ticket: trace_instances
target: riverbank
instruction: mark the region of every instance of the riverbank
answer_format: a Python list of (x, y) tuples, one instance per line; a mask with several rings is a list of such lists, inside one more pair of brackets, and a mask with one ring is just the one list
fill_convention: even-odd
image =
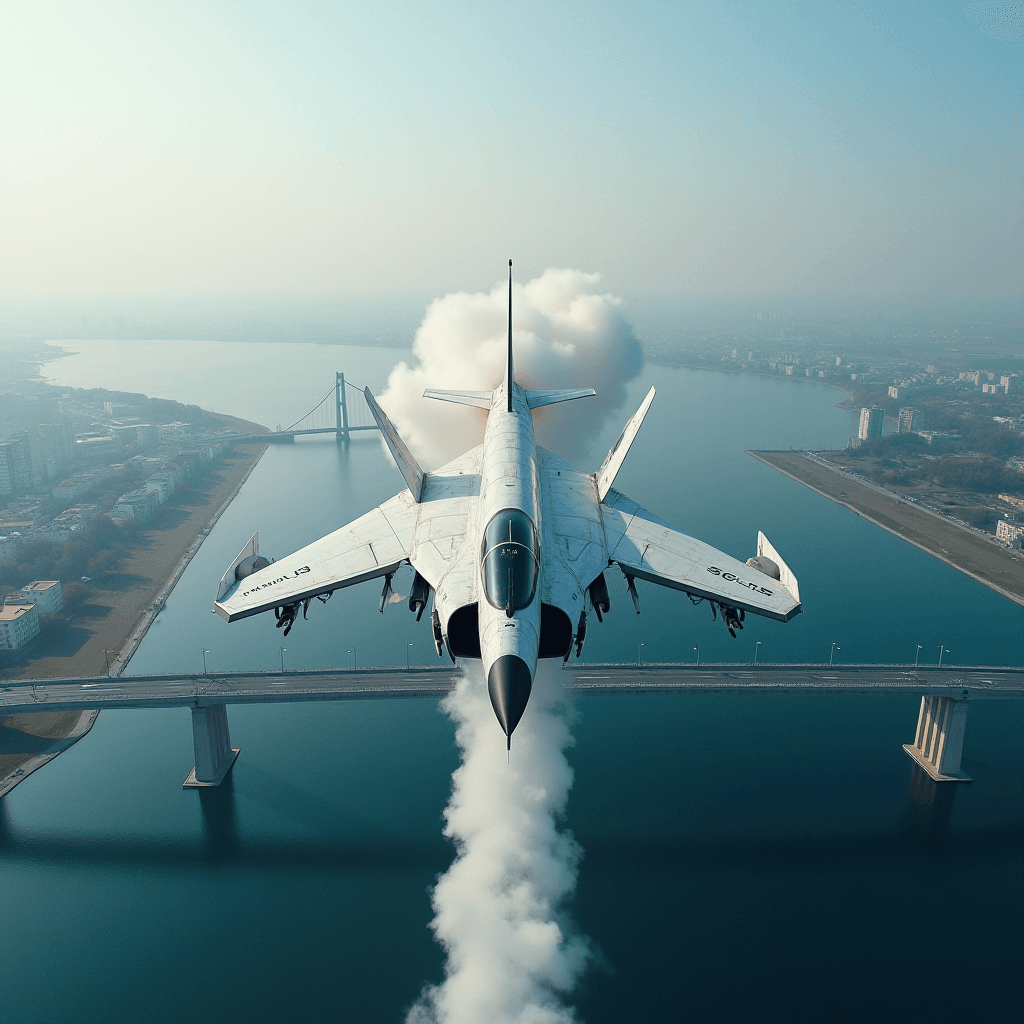
[(1024, 605), (1024, 557), (985, 538), (972, 530), (962, 528), (940, 516), (932, 514), (881, 489), (867, 486), (808, 458), (799, 451), (748, 451), (750, 455), (835, 502), (842, 504), (880, 527), (923, 550), (1018, 604)]
[(13, 715), (0, 717), (0, 799), (30, 775), (79, 740), (90, 731), (98, 716), (98, 710), (63, 712), (47, 712)]

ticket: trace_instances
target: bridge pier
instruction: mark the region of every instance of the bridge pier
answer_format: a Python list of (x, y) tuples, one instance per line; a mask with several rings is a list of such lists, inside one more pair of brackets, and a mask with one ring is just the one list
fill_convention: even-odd
[(903, 748), (929, 775), (936, 782), (947, 781), (970, 782), (972, 778), (961, 771), (961, 757), (965, 733), (968, 705), (967, 700), (940, 696), (923, 696), (914, 744), (904, 744)]
[(239, 752), (239, 748), (231, 748), (230, 741), (226, 704), (213, 704), (203, 707), (191, 708), (194, 746), (195, 766), (183, 784), (183, 788), (205, 788), (219, 786), (231, 768)]

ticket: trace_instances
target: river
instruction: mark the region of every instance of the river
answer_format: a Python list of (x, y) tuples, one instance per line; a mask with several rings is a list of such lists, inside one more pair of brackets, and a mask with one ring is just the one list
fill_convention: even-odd
[[(791, 1020), (1012, 1019), (1023, 1005), (1021, 912), (1024, 908), (1024, 709), (1019, 702), (979, 702), (971, 707), (964, 758), (973, 785), (938, 787), (915, 778), (901, 744), (913, 738), (918, 701), (901, 697), (704, 697), (582, 698), (575, 708), (574, 784), (566, 821), (585, 851), (570, 917), (595, 946), (595, 962), (570, 1000), (584, 1021), (785, 1019)], [(226, 786), (204, 794), (179, 789), (193, 762), (188, 711), (104, 711), (91, 734), (0, 802), (0, 852), (4, 867), (4, 1018), (14, 1021), (176, 1021), (199, 1014), (227, 1021), (399, 1021), (424, 984), (441, 980), (444, 960), (429, 931), (429, 885), (451, 860), (440, 820), (458, 759), (452, 726), (432, 701), (231, 707), (232, 742), (243, 750)], [(751, 619), (737, 641), (684, 596), (640, 584), (643, 615), (634, 616), (622, 581), (609, 577), (613, 612), (587, 632), (586, 660), (666, 660), (752, 660), (757, 641), (764, 661), (827, 661), (833, 641), (841, 661), (906, 662), (933, 660), (944, 643), (953, 663), (1020, 664), (1024, 658), (1024, 609), (744, 454), (746, 448), (843, 444), (850, 427), (836, 390), (792, 381), (648, 366), (593, 439), (583, 465), (594, 469), (651, 382), (660, 392), (616, 485), (656, 513), (717, 546), (745, 558), (762, 528), (798, 573), (806, 612), (787, 625)], [(265, 615), (228, 626), (209, 610), (222, 569), (257, 527), (264, 553), (284, 554), (355, 517), (403, 486), (373, 437), (343, 447), (322, 437), (270, 448), (189, 566), (128, 668), (130, 672), (199, 671), (204, 648), (211, 670), (432, 662), (429, 627), (396, 604), (379, 617), (374, 584), (339, 592), (284, 639)], [(294, 421), (329, 390), (335, 369), (379, 392), (400, 351), (313, 345), (84, 342), (42, 369), (57, 384), (144, 392), (275, 426)]]

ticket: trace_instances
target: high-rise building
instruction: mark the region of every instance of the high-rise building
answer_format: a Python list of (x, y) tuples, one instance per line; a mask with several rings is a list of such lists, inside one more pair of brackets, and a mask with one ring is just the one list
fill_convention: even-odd
[(7, 494), (21, 493), (28, 490), (31, 484), (31, 464), (29, 447), (26, 435), (20, 434), (11, 437), (0, 445), (0, 495)]
[(884, 409), (876, 407), (862, 408), (860, 418), (858, 434), (858, 440), (878, 439), (882, 437), (884, 422)]
[(900, 395), (900, 388), (897, 386), (888, 386), (888, 397), (899, 400)]
[(922, 411), (911, 407), (904, 407), (899, 410), (899, 415), (897, 432), (901, 434), (907, 434), (922, 429), (925, 425), (925, 416)]

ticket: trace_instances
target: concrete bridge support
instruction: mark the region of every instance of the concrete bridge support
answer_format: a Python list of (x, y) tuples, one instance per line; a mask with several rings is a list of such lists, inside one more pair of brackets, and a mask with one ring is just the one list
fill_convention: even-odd
[(971, 782), (971, 777), (961, 771), (961, 758), (967, 718), (968, 702), (950, 697), (936, 696), (923, 696), (914, 744), (904, 744), (904, 749), (928, 774), (935, 782), (946, 781)]
[(219, 786), (232, 766), (239, 752), (238, 748), (231, 748), (226, 708), (226, 704), (213, 704), (203, 707), (192, 707), (192, 714), (195, 766), (183, 784), (183, 788), (203, 788)]

